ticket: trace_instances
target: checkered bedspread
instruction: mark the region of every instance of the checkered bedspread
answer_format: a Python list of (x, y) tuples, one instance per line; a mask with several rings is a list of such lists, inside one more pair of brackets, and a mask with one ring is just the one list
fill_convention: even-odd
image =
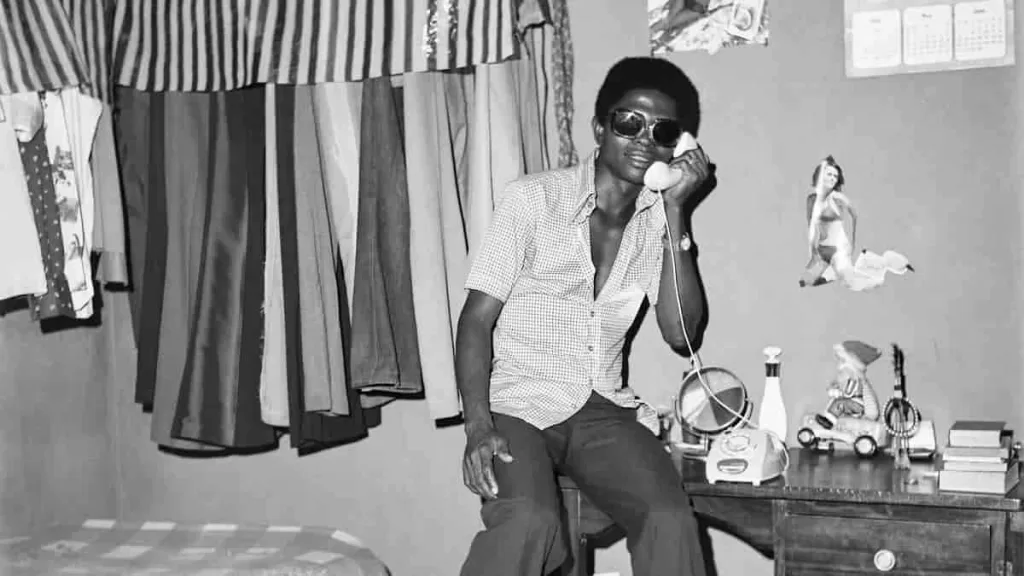
[(109, 520), (90, 520), (80, 525), (54, 526), (30, 537), (0, 539), (0, 573), (4, 576), (73, 574), (128, 575), (179, 575), (214, 576), (241, 574), (272, 575), (389, 576), (389, 572), (382, 562), (356, 538), (339, 530), (292, 526), (252, 526), (225, 524), (185, 525), (168, 522), (133, 523)]

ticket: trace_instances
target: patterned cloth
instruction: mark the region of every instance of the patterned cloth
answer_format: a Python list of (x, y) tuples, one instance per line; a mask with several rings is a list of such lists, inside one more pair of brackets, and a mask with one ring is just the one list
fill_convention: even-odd
[(388, 569), (368, 548), (351, 535), (337, 530), (288, 526), (242, 526), (226, 524), (182, 525), (169, 522), (132, 523), (109, 520), (90, 520), (80, 525), (54, 526), (30, 537), (0, 540), (0, 572), (6, 576), (76, 574), (124, 575), (187, 574), (214, 576), (233, 574), (371, 576), (388, 576)]
[(553, 80), (555, 96), (555, 112), (559, 138), (558, 167), (575, 166), (578, 162), (578, 155), (572, 140), (572, 130), (574, 105), (573, 100), (574, 54), (569, 24), (570, 19), (566, 0), (551, 0), (554, 51), (552, 55)]
[(31, 201), (47, 283), (46, 294), (28, 297), (33, 319), (37, 320), (62, 316), (74, 318), (75, 314), (68, 282), (64, 273), (65, 259), (64, 244), (60, 222), (60, 214), (52, 174), (45, 131), (40, 128), (30, 142), (21, 143), (19, 148)]
[(661, 272), (665, 213), (657, 194), (644, 188), (636, 202), (636, 212), (624, 230), (617, 259), (600, 294), (594, 299), (594, 267), (591, 259), (589, 218), (596, 205), (594, 175), (596, 152), (577, 167), (527, 176), (510, 184), (497, 211), (467, 279), (466, 288), (483, 292), (505, 302), (494, 332), (494, 359), (491, 377), (490, 399), (492, 412), (515, 416), (541, 429), (563, 422), (580, 409), (594, 391), (622, 407), (638, 408), (638, 419), (657, 432), (657, 419), (652, 409), (638, 400), (630, 388), (621, 386), (624, 339), (645, 297), (656, 304)]

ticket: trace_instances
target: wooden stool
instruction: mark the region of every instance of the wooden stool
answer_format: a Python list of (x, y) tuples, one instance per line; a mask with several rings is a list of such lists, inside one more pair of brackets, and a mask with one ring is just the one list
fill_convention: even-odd
[(593, 552), (592, 545), (601, 546), (608, 546), (625, 536), (624, 531), (605, 514), (588, 501), (573, 481), (565, 476), (558, 476), (558, 482), (562, 497), (564, 511), (566, 515), (565, 523), (571, 548), (572, 561), (563, 569), (562, 576), (593, 576)]

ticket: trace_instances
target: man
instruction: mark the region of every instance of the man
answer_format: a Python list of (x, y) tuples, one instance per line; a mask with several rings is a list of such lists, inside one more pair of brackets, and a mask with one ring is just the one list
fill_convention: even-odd
[[(561, 525), (556, 472), (571, 477), (590, 500), (626, 530), (634, 576), (698, 575), (704, 573), (695, 517), (670, 458), (656, 435), (657, 417), (622, 382), (623, 345), (645, 297), (654, 305), (664, 341), (684, 356), (697, 348), (705, 327), (705, 299), (688, 230), (689, 216), (701, 193), (711, 188), (709, 161), (702, 150), (694, 150), (673, 161), (672, 152), (683, 131), (697, 134), (699, 103), (696, 90), (682, 71), (661, 58), (626, 58), (611, 68), (598, 94), (592, 126), (598, 149), (577, 167), (526, 176), (509, 185), (467, 279), (468, 296), (459, 320), (456, 361), (458, 385), (463, 401), (467, 444), (462, 468), (467, 487), (484, 499), (482, 516), (486, 529), (475, 537), (462, 570), (462, 576), (543, 576), (563, 565), (569, 551)], [(659, 194), (644, 187), (644, 171), (655, 161), (671, 162), (682, 171), (682, 181)]]

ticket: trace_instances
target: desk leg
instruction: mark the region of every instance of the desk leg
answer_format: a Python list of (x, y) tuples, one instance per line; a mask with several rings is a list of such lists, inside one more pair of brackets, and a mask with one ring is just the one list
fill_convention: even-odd
[(1005, 554), (1006, 560), (1009, 564), (1000, 576), (1024, 576), (1024, 512), (1013, 512), (1008, 515), (1006, 527)]
[(785, 519), (787, 514), (787, 504), (785, 500), (772, 500), (772, 536), (774, 563), (774, 576), (785, 576), (786, 572), (786, 565), (785, 544), (783, 536)]

